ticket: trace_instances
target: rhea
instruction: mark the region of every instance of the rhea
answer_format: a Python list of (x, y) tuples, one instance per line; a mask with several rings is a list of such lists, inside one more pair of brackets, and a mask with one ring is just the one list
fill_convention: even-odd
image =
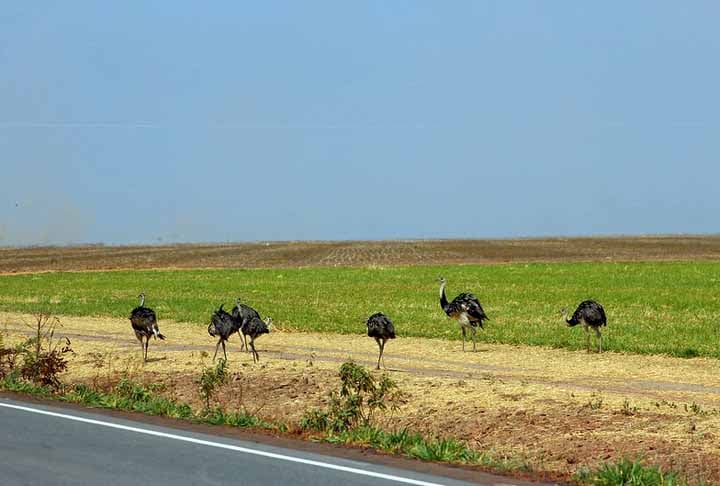
[(256, 350), (254, 345), (255, 339), (262, 335), (270, 332), (270, 328), (272, 324), (272, 317), (267, 317), (265, 321), (262, 320), (258, 317), (252, 317), (243, 323), (241, 331), (243, 335), (249, 337), (248, 349), (252, 352), (254, 362), (259, 362), (259, 355)]
[[(143, 354), (143, 360), (147, 362), (147, 355), (149, 340), (151, 336), (159, 339), (164, 340), (165, 336), (160, 334), (157, 322), (157, 317), (154, 310), (144, 306), (145, 300), (145, 294), (139, 293), (140, 302), (139, 306), (133, 309), (129, 318), (137, 339), (139, 340)], [(143, 345), (143, 339), (145, 339), (145, 343)]]
[(465, 349), (466, 331), (470, 330), (473, 343), (473, 351), (476, 351), (476, 332), (477, 328), (483, 328), (483, 321), (489, 320), (476, 296), (471, 293), (461, 293), (450, 302), (446, 299), (445, 289), (447, 281), (444, 277), (439, 277), (440, 287), (440, 304), (445, 313), (451, 318), (457, 321), (461, 328), (463, 340), (463, 352)]
[(226, 346), (225, 344), (231, 335), (238, 330), (236, 321), (233, 319), (232, 315), (225, 311), (222, 304), (212, 315), (210, 323), (208, 327), (208, 334), (213, 337), (218, 337), (218, 341), (213, 359), (215, 361), (219, 348), (222, 345), (225, 360), (227, 361)]
[(379, 349), (379, 356), (376, 369), (380, 369), (381, 359), (385, 368), (383, 356), (384, 348), (387, 341), (396, 337), (394, 327), (392, 322), (385, 314), (378, 312), (369, 317), (366, 322), (368, 336), (373, 337), (377, 342)]
[(594, 331), (599, 342), (599, 353), (602, 353), (602, 338), (601, 327), (607, 326), (607, 321), (605, 312), (602, 306), (597, 302), (593, 300), (587, 300), (580, 303), (570, 319), (568, 319), (568, 311), (565, 307), (561, 311), (562, 316), (569, 327), (572, 327), (581, 324), (586, 334), (586, 347), (588, 352), (590, 352), (590, 327)]
[(236, 300), (236, 304), (231, 311), (234, 320), (236, 324), (236, 329), (241, 340), (241, 351), (245, 348), (249, 353), (250, 349), (247, 343), (247, 337), (243, 331), (243, 327), (250, 319), (255, 318), (261, 319), (259, 313), (251, 307), (242, 303), (239, 297)]

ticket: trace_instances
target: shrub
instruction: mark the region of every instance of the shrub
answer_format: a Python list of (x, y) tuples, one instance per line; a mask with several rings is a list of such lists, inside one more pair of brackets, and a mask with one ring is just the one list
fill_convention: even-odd
[(61, 386), (59, 375), (67, 369), (68, 363), (65, 354), (72, 353), (71, 344), (68, 338), (55, 340), (54, 335), (57, 326), (60, 326), (60, 322), (57, 318), (41, 312), (36, 316), (36, 322), (34, 326), (35, 336), (12, 348), (6, 348), (0, 335), (0, 379), (4, 379), (13, 374), (16, 381), (18, 376), (42, 387), (49, 387), (54, 390), (58, 390)]
[(206, 411), (210, 409), (210, 402), (216, 391), (219, 386), (226, 383), (228, 379), (227, 367), (227, 363), (225, 359), (220, 359), (215, 367), (209, 367), (204, 369), (201, 376), (198, 381), (199, 385), (199, 391), (201, 396), (205, 402)]
[(339, 372), (341, 383), (339, 392), (331, 392), (330, 397), (330, 402), (327, 410), (312, 410), (305, 413), (300, 425), (303, 430), (313, 430), (335, 432), (342, 432), (361, 426), (370, 426), (377, 411), (396, 411), (404, 396), (394, 381), (384, 374), (378, 381), (363, 367), (349, 360), (341, 366)]
[(29, 342), (27, 341), (13, 348), (6, 348), (4, 344), (4, 338), (2, 333), (0, 333), (0, 379), (4, 379), (11, 375), (19, 373), (19, 367), (18, 358), (26, 352)]

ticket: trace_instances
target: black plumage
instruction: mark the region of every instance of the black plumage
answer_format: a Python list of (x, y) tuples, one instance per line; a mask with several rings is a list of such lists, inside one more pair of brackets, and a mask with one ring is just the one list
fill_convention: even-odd
[(241, 350), (246, 349), (250, 351), (249, 347), (247, 347), (247, 338), (245, 334), (243, 334), (242, 329), (243, 324), (253, 318), (257, 318), (260, 319), (260, 315), (256, 310), (249, 306), (241, 303), (239, 296), (236, 300), (236, 304), (231, 311), (232, 316), (237, 325), (237, 330), (241, 340)]
[(238, 326), (237, 322), (230, 313), (226, 312), (223, 308), (223, 305), (219, 305), (221, 306), (212, 314), (210, 323), (208, 327), (208, 332), (210, 336), (219, 338), (213, 358), (213, 362), (215, 360), (219, 347), (221, 344), (223, 349), (225, 360), (227, 360), (226, 348), (225, 343), (233, 333), (238, 332)]
[(249, 337), (250, 339), (248, 344), (249, 348), (253, 354), (253, 358), (255, 362), (259, 361), (259, 356), (255, 348), (254, 342), (260, 335), (270, 333), (270, 326), (272, 322), (272, 318), (268, 317), (265, 322), (258, 317), (252, 317), (242, 324), (242, 334)]
[(475, 295), (471, 293), (460, 293), (452, 302), (448, 302), (445, 293), (446, 279), (440, 276), (440, 304), (444, 312), (453, 319), (457, 320), (461, 327), (463, 338), (463, 352), (465, 347), (466, 329), (470, 329), (473, 342), (473, 351), (476, 351), (476, 332), (477, 328), (483, 328), (483, 321), (489, 320), (479, 301)]
[(386, 315), (381, 312), (377, 312), (369, 317), (366, 322), (368, 336), (373, 337), (376, 341), (379, 347), (379, 356), (377, 365), (377, 369), (380, 369), (380, 363), (382, 359), (384, 368), (383, 354), (385, 345), (388, 340), (396, 337), (394, 326), (391, 320)]
[[(145, 298), (145, 294), (141, 293), (138, 297), (140, 298), (140, 302), (139, 306), (133, 309), (129, 318), (137, 339), (139, 340), (143, 354), (144, 361), (147, 361), (147, 353), (150, 337), (157, 338), (164, 340), (165, 336), (160, 334), (157, 322), (157, 317), (154, 310), (144, 306)], [(145, 343), (143, 345), (143, 339), (145, 339)]]
[(568, 326), (573, 327), (579, 324), (582, 325), (586, 335), (586, 343), (587, 351), (590, 352), (590, 336), (589, 331), (592, 327), (599, 341), (599, 352), (602, 352), (602, 338), (601, 327), (607, 326), (607, 319), (604, 309), (601, 304), (593, 300), (587, 300), (580, 303), (570, 319), (567, 318), (568, 314), (568, 310), (563, 308), (561, 312)]

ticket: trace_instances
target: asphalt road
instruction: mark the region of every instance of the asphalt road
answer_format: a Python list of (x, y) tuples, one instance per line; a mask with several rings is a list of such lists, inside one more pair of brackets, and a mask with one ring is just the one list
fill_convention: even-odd
[[(0, 483), (4, 485), (100, 485), (105, 486), (151, 484), (155, 486), (249, 484), (257, 485), (292, 484), (356, 486), (370, 484), (377, 485), (405, 484), (424, 485), (438, 484), (453, 485), (471, 484), (455, 480), (401, 469), (262, 444), (164, 427), (77, 410), (0, 398)], [(500, 477), (489, 480), (485, 478), (481, 484), (492, 485), (526, 484)]]

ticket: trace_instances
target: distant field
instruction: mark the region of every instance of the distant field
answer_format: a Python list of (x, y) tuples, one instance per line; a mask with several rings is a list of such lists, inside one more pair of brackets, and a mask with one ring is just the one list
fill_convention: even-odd
[(0, 310), (24, 312), (48, 311), (69, 316), (106, 316), (124, 320), (137, 302), (136, 296), (142, 289), (148, 296), (147, 304), (157, 310), (161, 322), (166, 319), (203, 325), (214, 307), (223, 302), (229, 307), (238, 295), (266, 315), (272, 315), (280, 328), (339, 333), (362, 333), (364, 318), (374, 311), (384, 311), (394, 320), (400, 335), (460, 339), (457, 325), (444, 316), (439, 307), (437, 277), (441, 274), (447, 277), (449, 298), (464, 290), (476, 292), (491, 319), (480, 339), (494, 343), (542, 345), (578, 349), (585, 345), (581, 328), (568, 329), (561, 324), (558, 311), (563, 305), (571, 308), (585, 298), (595, 298), (605, 305), (609, 320), (606, 345), (607, 350), (639, 353), (720, 357), (720, 262), (657, 262), (651, 263), (534, 263), (530, 264), (353, 268), (154, 270), (8, 275), (0, 276)]
[(108, 247), (100, 246), (17, 248), (0, 248), (0, 273), (78, 270), (161, 268), (289, 268), (304, 267), (430, 265), (478, 264), (483, 263), (623, 261), (675, 261), (720, 260), (720, 236), (655, 236), (649, 237), (572, 238), (497, 240), (426, 240), (394, 241), (296, 242)]

